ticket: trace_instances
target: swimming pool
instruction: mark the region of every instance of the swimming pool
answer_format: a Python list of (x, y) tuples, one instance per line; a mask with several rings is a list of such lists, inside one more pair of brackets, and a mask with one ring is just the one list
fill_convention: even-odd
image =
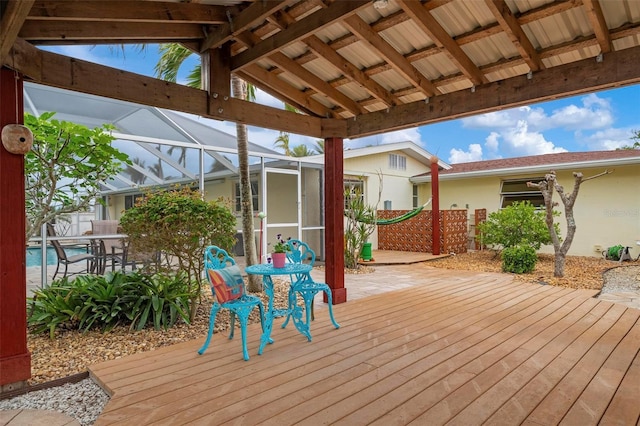
[[(26, 254), (26, 267), (41, 266), (41, 260), (42, 256), (40, 247), (28, 247)], [(49, 246), (47, 248), (47, 265), (57, 265), (57, 256), (53, 247)], [(79, 248), (65, 248), (65, 251), (69, 257), (70, 256), (86, 253), (85, 249)]]

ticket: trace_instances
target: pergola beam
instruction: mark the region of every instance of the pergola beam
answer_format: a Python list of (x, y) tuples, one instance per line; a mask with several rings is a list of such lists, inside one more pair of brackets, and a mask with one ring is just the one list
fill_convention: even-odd
[(385, 131), (396, 130), (470, 116), (538, 102), (634, 84), (640, 83), (640, 47), (635, 47), (626, 50), (607, 54), (602, 62), (597, 62), (595, 57), (539, 71), (530, 79), (525, 75), (477, 87), (474, 92), (468, 91), (458, 91), (432, 98), (428, 103), (416, 102), (391, 108), (387, 111), (373, 112), (360, 117), (356, 120), (348, 120), (348, 130), (347, 137), (353, 138), (376, 134)]

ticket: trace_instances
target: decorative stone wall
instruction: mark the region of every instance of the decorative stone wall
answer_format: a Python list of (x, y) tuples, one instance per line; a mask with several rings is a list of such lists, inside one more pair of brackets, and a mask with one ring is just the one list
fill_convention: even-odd
[[(432, 218), (430, 210), (425, 210), (412, 218), (395, 224), (378, 226), (378, 249), (383, 250), (422, 252), (432, 253)], [(467, 251), (467, 210), (440, 210), (440, 217), (441, 253), (463, 253)], [(408, 212), (407, 210), (381, 210), (377, 212), (379, 219), (389, 219), (400, 216)]]

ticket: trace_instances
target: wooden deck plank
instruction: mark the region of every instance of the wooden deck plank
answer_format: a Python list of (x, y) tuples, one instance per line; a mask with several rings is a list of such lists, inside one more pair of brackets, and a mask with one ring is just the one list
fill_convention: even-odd
[[(366, 328), (367, 336), (359, 331), (352, 336), (344, 336), (332, 334), (341, 340), (340, 346), (331, 346), (319, 351), (307, 345), (300, 346), (299, 341), (294, 344), (292, 351), (287, 352), (291, 359), (277, 359), (277, 365), (262, 367), (258, 378), (254, 375), (247, 378), (247, 383), (237, 383), (239, 377), (233, 377), (238, 387), (252, 393), (247, 387), (259, 380), (265, 385), (275, 382), (273, 377), (282, 370), (286, 371), (296, 367), (296, 359), (301, 359), (300, 352), (313, 352), (313, 356), (319, 360), (319, 367), (326, 366), (325, 354), (354, 347), (354, 338), (362, 337), (366, 339), (359, 352), (369, 352), (370, 356), (375, 353), (372, 348), (380, 349), (386, 338), (391, 337), (402, 340), (406, 339), (406, 326), (413, 324), (422, 318), (409, 315), (411, 308), (410, 309), (396, 310), (392, 313), (403, 315), (407, 317), (402, 321), (380, 320), (380, 315), (371, 315), (369, 319), (372, 325)], [(444, 318), (451, 315), (453, 311), (448, 305), (439, 310), (435, 304), (428, 312), (424, 312), (424, 321), (433, 321), (433, 316), (437, 314)], [(186, 387), (189, 399), (183, 403), (196, 406), (200, 404), (199, 400), (190, 398), (194, 388), (190, 385)], [(523, 297), (529, 297), (532, 287), (525, 286), (520, 289), (523, 293)], [(413, 297), (407, 299), (420, 306), (424, 302), (413, 293)], [(219, 399), (216, 403), (207, 405), (207, 409), (212, 409), (224, 403), (224, 399)], [(275, 394), (268, 391), (265, 395), (268, 399), (263, 405), (275, 398)], [(459, 304), (459, 309), (464, 313), (470, 309), (468, 304)], [(156, 395), (153, 399), (155, 404), (162, 406), (162, 400)], [(254, 395), (252, 402), (254, 406), (260, 406), (260, 400)], [(500, 297), (490, 303), (499, 305)], [(231, 377), (213, 381), (227, 382)], [(310, 354), (302, 354), (308, 357), (303, 361), (308, 363)], [(217, 417), (221, 421), (224, 417), (218, 412)], [(242, 398), (230, 398), (233, 403)], [(371, 339), (372, 333), (376, 333), (376, 340)], [(476, 298), (481, 297), (483, 301), (486, 297), (476, 294)], [(176, 395), (175, 389), (171, 394), (173, 399)], [(390, 334), (394, 329), (398, 329), (396, 333)], [(358, 358), (354, 357), (351, 359), (361, 362)], [(301, 384), (302, 389), (309, 385)], [(320, 377), (327, 377), (326, 372)], [(171, 410), (170, 406), (162, 409)], [(398, 344), (392, 342), (391, 347)], [(438, 326), (436, 322), (432, 327)], [(425, 297), (430, 297), (427, 292)], [(334, 367), (339, 367), (338, 363)]]
[[(513, 418), (525, 423), (561, 418), (568, 424), (574, 421), (594, 422), (595, 417), (586, 417), (576, 408), (591, 403), (605, 385), (606, 401), (596, 406), (599, 418), (612, 424), (638, 420), (637, 395), (640, 372), (640, 313), (591, 299), (592, 292), (515, 282), (506, 274), (477, 274), (416, 267), (406, 271), (416, 274), (416, 286), (334, 306), (334, 313), (342, 328), (335, 330), (323, 311), (312, 324), (313, 342), (309, 342), (292, 327), (281, 329), (277, 320), (273, 332), (274, 344), (266, 347), (262, 356), (255, 355), (259, 341), (259, 324), (249, 325), (250, 361), (242, 361), (239, 338), (229, 341), (224, 335), (216, 334), (208, 351), (200, 357), (196, 352), (204, 338), (93, 366), (90, 371), (114, 393), (95, 425), (118, 424), (278, 424), (430, 424), (480, 424), (499, 412), (505, 416), (492, 418), (502, 424)], [(556, 394), (571, 402), (555, 404)], [(526, 400), (528, 394), (538, 399)]]
[[(346, 341), (352, 338), (352, 335), (347, 333), (350, 333), (348, 324), (350, 320), (348, 317), (343, 320), (341, 318), (343, 325), (341, 329), (342, 333), (337, 337)], [(387, 326), (385, 327), (385, 324), (380, 323), (379, 318), (379, 314), (373, 314), (369, 313), (367, 317), (367, 321), (370, 321), (375, 324), (379, 327), (385, 329), (386, 327), (386, 331), (392, 330)], [(126, 370), (128, 373), (128, 378), (133, 381), (129, 387), (132, 392), (138, 392), (140, 389), (138, 383), (134, 377), (137, 377), (131, 370)], [(300, 336), (296, 334), (292, 334), (293, 338), (289, 340), (290, 344), (293, 344), (294, 349), (299, 351)], [(159, 371), (156, 364), (152, 364), (148, 362), (145, 362), (142, 367), (144, 372), (149, 366), (153, 367), (150, 369), (153, 374), (158, 374), (157, 371)], [(169, 380), (165, 375), (172, 372), (174, 367), (177, 369), (181, 367), (179, 365), (175, 365), (164, 369), (162, 371), (165, 381)], [(210, 355), (208, 350), (207, 352), (203, 357), (202, 364), (199, 363), (194, 365), (204, 365), (205, 371), (209, 368), (206, 365), (210, 363), (205, 359)], [(407, 299), (414, 303), (418, 304), (423, 303), (420, 299), (416, 298), (415, 294), (412, 296), (408, 296)], [(313, 326), (314, 330), (314, 342), (321, 341), (323, 337), (317, 337), (316, 326), (315, 322)], [(427, 319), (432, 315), (439, 311), (434, 308), (429, 312), (425, 314)], [(359, 328), (355, 333), (361, 333), (363, 326), (364, 322), (361, 322)], [(118, 382), (116, 380), (116, 384), (120, 384), (121, 388), (127, 389), (124, 383)], [(328, 326), (323, 328), (330, 331), (334, 330), (332, 326)], [(278, 344), (286, 344), (287, 342), (278, 339)], [(185, 355), (188, 356), (193, 357), (193, 349), (191, 349), (189, 354)], [(228, 346), (231, 342), (225, 340), (223, 344)], [(215, 362), (218, 367), (220, 363), (217, 358)], [(224, 348), (220, 348), (227, 351), (222, 353), (228, 354), (230, 352)], [(195, 374), (198, 375), (202, 373), (202, 371), (196, 371)], [(153, 383), (153, 387), (154, 386), (158, 386), (158, 383)], [(255, 343), (257, 347), (257, 339)], [(258, 338), (254, 336), (255, 340)], [(373, 310), (374, 313), (376, 310)], [(335, 336), (335, 333), (332, 334)], [(156, 387), (156, 391), (158, 390)]]
[[(575, 363), (573, 367), (527, 418), (529, 421), (556, 424), (560, 422), (565, 414), (569, 410), (615, 348), (634, 325), (640, 315), (640, 311), (626, 309), (621, 305), (615, 305), (610, 312), (614, 315), (621, 311), (619, 318), (599, 340), (594, 344), (586, 355)], [(546, 375), (537, 381), (532, 381), (528, 386), (533, 389), (537, 386), (546, 386), (539, 381), (548, 380), (548, 385), (554, 382)], [(538, 399), (534, 397), (532, 403)]]
[(521, 330), (516, 334), (509, 336), (508, 329), (497, 337), (497, 346), (493, 348), (430, 385), (422, 388), (418, 394), (377, 419), (373, 424), (385, 425), (404, 424), (415, 419), (418, 424), (422, 422), (433, 424), (443, 423), (465, 407), (482, 392), (496, 383), (531, 355), (529, 351), (516, 351), (522, 344), (540, 335), (543, 341), (550, 341), (549, 333), (559, 333), (560, 329), (556, 325), (568, 315), (580, 315), (579, 305), (584, 304), (584, 299), (573, 292), (567, 292), (533, 314), (524, 316), (521, 320), (514, 323), (513, 327)]
[(640, 404), (638, 400), (638, 395), (640, 395), (640, 350), (639, 350), (627, 373), (623, 379), (605, 413), (599, 423), (604, 426), (613, 425), (640, 424)]
[(554, 407), (559, 418), (554, 422), (553, 417), (545, 418), (549, 413), (542, 411), (540, 417), (528, 417), (536, 407), (566, 375), (574, 371), (575, 376), (565, 382), (568, 394), (582, 392), (589, 379), (599, 368), (609, 353), (598, 353), (598, 349), (612, 350), (629, 329), (625, 327), (620, 327), (612, 333), (606, 334), (617, 324), (624, 324), (624, 321), (617, 323), (626, 309), (620, 305), (613, 305), (603, 316), (580, 336), (502, 406), (488, 421), (505, 420), (517, 425), (527, 419), (531, 421), (541, 420), (546, 423), (557, 423), (570, 408), (574, 401), (567, 398), (561, 398), (559, 394), (555, 394)]
[(466, 407), (449, 422), (453, 425), (462, 425), (475, 424), (486, 421), (496, 410), (506, 402), (523, 386), (557, 356), (599, 318), (606, 313), (609, 307), (590, 300), (585, 302), (585, 306), (591, 306), (589, 313), (570, 325), (554, 338), (547, 342), (528, 342), (518, 349), (533, 352), (532, 356)]
[(640, 328), (636, 322), (636, 326), (629, 331), (607, 359), (580, 397), (579, 401), (574, 403), (560, 424), (594, 424), (598, 422), (606, 410), (619, 386), (637, 355), (640, 338)]

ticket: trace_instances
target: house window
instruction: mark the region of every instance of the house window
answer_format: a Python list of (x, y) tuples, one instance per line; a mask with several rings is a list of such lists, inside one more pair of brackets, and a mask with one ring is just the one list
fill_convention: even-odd
[[(254, 181), (251, 181), (251, 189), (253, 209), (255, 211), (259, 210), (258, 202), (259, 198), (258, 189), (258, 180)], [(241, 198), (240, 183), (236, 181), (235, 186), (235, 208), (236, 212), (241, 212)]]
[(345, 210), (349, 210), (349, 207), (352, 199), (359, 198), (364, 203), (364, 183), (362, 180), (352, 179), (344, 179), (344, 206)]
[(401, 155), (395, 154), (389, 154), (389, 167), (390, 169), (401, 170), (406, 170), (406, 157)]
[(418, 185), (413, 185), (412, 190), (412, 203), (413, 209), (414, 209), (418, 208)]
[(534, 206), (539, 208), (544, 206), (544, 200), (542, 194), (539, 189), (527, 186), (527, 182), (538, 182), (545, 179), (543, 178), (538, 177), (534, 178), (513, 180), (506, 180), (502, 182), (501, 193), (501, 209), (509, 206), (515, 202), (529, 201)]
[(134, 207), (138, 201), (139, 200), (143, 198), (143, 194), (137, 194), (133, 195), (126, 195), (125, 198), (125, 210), (128, 210)]

